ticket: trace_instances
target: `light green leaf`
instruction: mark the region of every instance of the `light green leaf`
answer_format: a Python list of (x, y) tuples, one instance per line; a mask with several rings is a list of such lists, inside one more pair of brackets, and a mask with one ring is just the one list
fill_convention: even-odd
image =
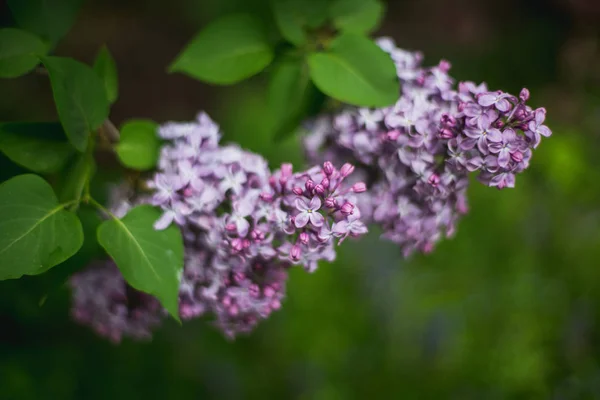
[(155, 166), (158, 159), (160, 146), (160, 141), (157, 135), (157, 124), (149, 120), (132, 120), (125, 123), (120, 130), (120, 140), (116, 147), (116, 151), (121, 163), (130, 168), (138, 170), (146, 170), (151, 169)]
[(8, 123), (0, 124), (0, 150), (10, 159), (14, 162), (37, 173), (51, 173), (59, 171), (68, 162), (74, 151), (71, 145), (67, 141), (62, 126), (58, 123), (32, 123), (25, 122), (21, 123)]
[(384, 4), (378, 0), (336, 0), (331, 6), (330, 11), (330, 15), (333, 20), (335, 26), (340, 30), (346, 32), (352, 32), (365, 34), (373, 31), (377, 29), (383, 16), (385, 9)]
[(268, 89), (268, 102), (270, 111), (273, 116), (274, 124), (273, 128), (275, 140), (279, 140), (284, 139), (295, 132), (294, 131), (303, 118), (315, 91), (316, 91), (311, 81), (308, 66), (301, 59), (295, 60), (285, 60), (276, 65), (271, 76)]
[(153, 225), (161, 215), (160, 211), (149, 205), (142, 205), (133, 209), (121, 220), (113, 218), (101, 224), (98, 230), (98, 241), (116, 263), (129, 285), (138, 290), (154, 295), (175, 319), (179, 320), (178, 311), (178, 296), (180, 281), (183, 269), (183, 240), (179, 229), (174, 225), (160, 231), (154, 229)]
[(309, 54), (308, 60), (310, 68), (311, 77), (316, 86), (327, 95), (343, 102), (359, 106), (374, 107), (383, 107), (391, 105), (397, 101), (400, 91), (395, 65), (389, 55), (380, 48), (371, 40), (358, 34), (346, 33), (336, 38), (331, 44), (327, 52)]
[(81, 223), (75, 214), (64, 210), (68, 204), (59, 204), (55, 195), (49, 184), (40, 177), (31, 174), (17, 176), (5, 182), (0, 185), (0, 279), (11, 279), (41, 273), (73, 256), (81, 248), (83, 241), (83, 233)]
[(7, 0), (8, 5), (17, 24), (22, 28), (38, 35), (51, 43), (55, 43), (67, 34), (74, 22), (83, 0)]
[(274, 55), (263, 28), (261, 21), (250, 15), (242, 14), (237, 14), (224, 17), (211, 23), (191, 40), (169, 68), (170, 72), (181, 72), (197, 79), (217, 84), (233, 84), (256, 74), (264, 69), (272, 60)]
[(88, 66), (73, 59), (58, 57), (43, 57), (42, 61), (49, 73), (55, 102), (60, 119), (69, 140), (77, 150), (83, 152), (86, 148), (90, 133), (101, 125), (108, 116), (109, 112), (109, 104), (103, 82), (93, 69)]
[(102, 46), (95, 60), (93, 68), (104, 83), (104, 85), (108, 101), (112, 104), (118, 99), (118, 75), (115, 61), (106, 46)]
[(25, 74), (34, 69), (39, 63), (39, 57), (45, 55), (47, 51), (46, 45), (36, 36), (26, 31), (12, 28), (0, 29), (0, 78), (14, 78)]

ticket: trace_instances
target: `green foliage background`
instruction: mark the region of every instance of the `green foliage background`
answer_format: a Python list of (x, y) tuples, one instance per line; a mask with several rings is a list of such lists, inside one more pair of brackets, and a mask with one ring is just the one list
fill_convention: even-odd
[[(546, 105), (553, 137), (540, 145), (527, 172), (518, 178), (516, 189), (499, 192), (474, 183), (469, 191), (471, 211), (460, 223), (456, 238), (443, 242), (432, 255), (403, 260), (395, 246), (377, 241), (377, 231), (361, 242), (341, 247), (339, 260), (309, 275), (300, 270), (293, 272), (284, 308), (248, 337), (229, 342), (201, 320), (179, 326), (170, 319), (149, 344), (127, 341), (116, 347), (69, 320), (69, 292), (59, 284), (65, 275), (101, 253), (96, 244), (86, 241), (82, 253), (43, 276), (0, 282), (0, 399), (130, 399), (201, 398), (346, 399), (381, 398), (431, 399), (600, 399), (600, 171), (598, 122), (600, 113), (600, 51), (595, 41), (600, 14), (592, 1), (580, 3), (506, 0), (500, 10), (491, 3), (474, 1), (390, 1), (381, 34), (393, 36), (400, 47), (424, 50), (429, 65), (444, 57), (452, 62), (456, 79), (486, 80), (491, 87), (516, 92), (523, 86), (530, 88), (534, 105)], [(129, 118), (150, 118), (157, 121), (192, 119), (197, 111), (204, 108), (221, 124), (227, 139), (267, 156), (273, 165), (290, 160), (301, 166), (302, 155), (295, 137), (278, 144), (270, 136), (277, 119), (266, 99), (266, 82), (259, 78), (227, 88), (208, 86), (180, 75), (166, 75), (166, 67), (198, 28), (219, 15), (234, 11), (250, 11), (262, 17), (271, 34), (276, 29), (265, 0), (160, 1), (88, 1), (69, 35), (59, 45), (56, 53), (91, 62), (101, 44), (107, 44), (116, 59), (120, 77), (120, 99), (113, 105), (111, 118), (118, 124)], [(53, 120), (56, 114), (46, 76), (29, 75), (18, 79), (0, 81), (0, 121)], [(115, 179), (114, 158), (98, 159), (97, 190)], [(0, 156), (0, 181), (23, 171), (4, 156)], [(91, 211), (83, 229), (93, 232), (98, 220)], [(0, 2), (2, 24), (12, 23), (5, 4)]]

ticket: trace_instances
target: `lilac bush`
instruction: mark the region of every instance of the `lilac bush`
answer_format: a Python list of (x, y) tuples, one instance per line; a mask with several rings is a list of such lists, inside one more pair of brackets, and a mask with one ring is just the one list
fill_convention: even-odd
[(308, 158), (312, 163), (328, 159), (338, 162), (352, 162), (358, 166), (357, 177), (367, 183), (370, 193), (359, 200), (365, 221), (380, 225), (383, 230), (383, 237), (400, 245), (406, 257), (415, 251), (430, 252), (439, 240), (453, 235), (460, 216), (468, 211), (466, 191), (469, 181), (469, 172), (480, 170), (479, 178), (483, 183), (500, 188), (514, 187), (514, 175), (528, 167), (532, 149), (539, 144), (541, 136), (550, 136), (550, 130), (544, 125), (545, 109), (534, 110), (525, 104), (530, 94), (525, 88), (518, 98), (501, 92), (488, 92), (485, 84), (461, 83), (454, 90), (454, 80), (448, 75), (450, 64), (443, 60), (436, 66), (428, 68), (421, 66), (423, 55), (418, 52), (410, 52), (397, 48), (390, 38), (380, 38), (377, 44), (394, 59), (401, 86), (401, 93), (395, 105), (385, 108), (348, 108), (333, 116), (323, 116), (308, 125), (309, 133), (304, 139), (304, 147)]
[[(237, 334), (250, 332), (258, 322), (280, 308), (285, 296), (285, 288), (289, 267), (300, 264), (309, 272), (315, 271), (319, 260), (333, 261), (336, 255), (335, 242), (340, 243), (348, 237), (357, 237), (367, 232), (357, 205), (357, 194), (367, 191), (364, 183), (350, 184), (348, 179), (355, 167), (345, 163), (339, 170), (330, 162), (294, 174), (291, 164), (284, 164), (272, 174), (265, 159), (233, 145), (220, 145), (220, 129), (206, 114), (200, 113), (196, 121), (189, 123), (168, 123), (160, 127), (158, 134), (168, 142), (161, 150), (158, 170), (148, 182), (149, 194), (138, 198), (136, 203), (149, 203), (162, 209), (162, 216), (155, 222), (155, 229), (161, 230), (174, 223), (182, 229), (185, 245), (185, 265), (179, 292), (179, 314), (185, 320), (208, 314), (214, 318), (214, 324), (227, 336), (233, 339)], [(74, 302), (79, 313), (93, 316), (95, 308), (85, 309), (87, 303), (79, 301), (80, 293), (76, 291)], [(124, 214), (131, 202), (123, 196), (112, 208)], [(95, 271), (82, 272), (73, 285)], [(128, 327), (124, 323), (113, 328), (122, 327), (122, 334), (126, 334)], [(79, 318), (83, 323), (91, 321)]]

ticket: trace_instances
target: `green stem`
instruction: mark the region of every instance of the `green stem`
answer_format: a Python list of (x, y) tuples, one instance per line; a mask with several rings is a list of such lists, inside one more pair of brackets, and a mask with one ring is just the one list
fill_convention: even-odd
[(87, 195), (84, 200), (85, 202), (90, 204), (97, 208), (100, 211), (104, 213), (110, 217), (116, 220), (120, 219), (116, 216), (110, 211), (94, 199), (88, 195)]

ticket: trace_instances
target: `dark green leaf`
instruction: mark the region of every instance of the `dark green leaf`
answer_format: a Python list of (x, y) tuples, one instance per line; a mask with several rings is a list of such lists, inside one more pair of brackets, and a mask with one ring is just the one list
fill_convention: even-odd
[(154, 295), (175, 319), (179, 320), (178, 311), (178, 293), (183, 267), (183, 239), (179, 230), (174, 224), (164, 230), (159, 231), (154, 229), (153, 225), (160, 216), (162, 212), (148, 205), (142, 205), (133, 209), (121, 220), (113, 218), (101, 224), (98, 230), (98, 240), (100, 244), (114, 260), (128, 283), (135, 289)]
[(138, 170), (147, 170), (153, 168), (156, 164), (159, 155), (160, 143), (157, 133), (158, 126), (155, 122), (148, 120), (132, 120), (125, 123), (120, 130), (120, 140), (116, 147), (116, 151), (121, 163), (130, 168)]
[(116, 64), (107, 47), (103, 46), (100, 50), (94, 62), (94, 69), (98, 75), (103, 80), (108, 101), (112, 104), (118, 99), (118, 77)]
[(58, 123), (28, 123), (8, 123), (0, 124), (0, 150), (14, 162), (35, 172), (40, 173), (51, 173), (59, 171), (67, 163), (74, 151), (71, 145), (67, 141), (62, 126)]
[(39, 57), (45, 55), (47, 51), (46, 45), (36, 36), (26, 31), (10, 28), (0, 29), (0, 78), (14, 78), (25, 74), (35, 68), (39, 63)]
[(77, 157), (68, 167), (65, 172), (61, 174), (61, 179), (59, 183), (57, 192), (59, 196), (59, 200), (65, 202), (76, 200), (77, 204), (82, 198), (86, 187), (90, 182), (96, 170), (96, 165), (91, 151), (87, 151), (84, 153), (80, 153)]
[(382, 2), (378, 0), (337, 0), (331, 5), (330, 14), (335, 26), (342, 31), (347, 32), (352, 32), (365, 34), (374, 31), (379, 25), (384, 13), (384, 6)]
[(301, 60), (286, 60), (276, 65), (271, 77), (269, 84), (268, 96), (269, 108), (274, 118), (274, 136), (276, 140), (281, 140), (292, 134), (303, 118), (315, 89), (311, 81), (308, 66)]
[(223, 17), (213, 22), (193, 38), (168, 69), (172, 72), (181, 72), (197, 79), (217, 84), (233, 84), (256, 74), (264, 69), (273, 59), (273, 50), (266, 37), (261, 21), (250, 15), (240, 14)]
[(81, 223), (75, 214), (64, 210), (65, 204), (59, 204), (51, 186), (39, 176), (27, 174), (15, 177), (5, 182), (0, 185), (0, 279), (7, 279), (18, 278), (24, 275), (32, 275), (40, 273), (64, 261), (74, 255), (83, 244), (83, 235)]
[(343, 102), (359, 106), (376, 107), (383, 107), (391, 105), (397, 101), (400, 92), (396, 69), (395, 65), (389, 55), (380, 48), (371, 40), (358, 34), (346, 33), (336, 38), (331, 44), (327, 52), (309, 54), (309, 61), (311, 77), (316, 86), (327, 95)]
[(42, 61), (49, 73), (55, 102), (60, 119), (69, 140), (77, 150), (83, 152), (86, 148), (90, 133), (101, 125), (108, 116), (109, 110), (109, 105), (103, 83), (93, 69), (88, 66), (73, 59), (57, 57), (43, 57)]
[(51, 43), (55, 43), (60, 39), (65, 36), (73, 24), (83, 0), (7, 0), (8, 5), (12, 12), (14, 18), (20, 27), (36, 34)]
[(272, 7), (276, 23), (283, 37), (288, 41), (298, 46), (302, 45), (307, 42), (307, 30), (316, 28), (324, 24), (327, 18), (327, 10), (329, 2), (324, 0), (272, 0)]

